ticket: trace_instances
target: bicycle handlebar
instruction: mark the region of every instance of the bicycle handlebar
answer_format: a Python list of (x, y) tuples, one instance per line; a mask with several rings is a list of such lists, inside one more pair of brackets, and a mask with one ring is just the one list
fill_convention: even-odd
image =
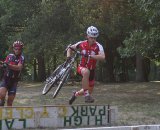
[(66, 54), (68, 49), (70, 49), (75, 52), (79, 54), (81, 54), (81, 53), (70, 46), (73, 44), (69, 44), (65, 50), (64, 55)]
[(7, 68), (8, 67), (8, 63), (1, 61), (0, 62), (1, 68)]
[(78, 51), (71, 47), (69, 47), (71, 50), (79, 54), (81, 54), (80, 51)]
[(75, 56), (76, 58), (78, 54), (79, 55), (83, 56), (87, 58), (87, 60), (85, 64), (86, 66), (89, 62), (91, 57), (91, 55), (86, 55), (88, 54), (84, 55), (86, 54), (81, 54), (81, 52), (77, 50), (76, 50), (70, 46), (73, 44), (69, 44), (65, 50), (65, 54), (69, 48), (70, 49), (76, 53)]
[(69, 48), (73, 51), (77, 53), (77, 54), (85, 57), (89, 57), (90, 60), (91, 55), (86, 55), (88, 54), (84, 55), (86, 54), (81, 54), (80, 51), (78, 51), (71, 47), (72, 44), (69, 44), (65, 50), (66, 53)]

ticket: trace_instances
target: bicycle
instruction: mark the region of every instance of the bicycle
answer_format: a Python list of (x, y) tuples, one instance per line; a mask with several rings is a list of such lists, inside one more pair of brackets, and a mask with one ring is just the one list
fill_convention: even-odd
[(44, 87), (42, 91), (42, 94), (45, 95), (46, 95), (54, 86), (55, 90), (53, 93), (53, 98), (55, 98), (58, 94), (60, 90), (64, 84), (66, 82), (67, 82), (68, 79), (72, 68), (74, 64), (74, 63), (78, 57), (80, 54), (81, 56), (80, 52), (70, 47), (72, 45), (70, 44), (66, 49), (65, 51), (66, 53), (69, 48), (75, 52), (73, 56), (68, 60), (67, 60), (62, 64), (58, 66), (50, 76), (46, 79)]

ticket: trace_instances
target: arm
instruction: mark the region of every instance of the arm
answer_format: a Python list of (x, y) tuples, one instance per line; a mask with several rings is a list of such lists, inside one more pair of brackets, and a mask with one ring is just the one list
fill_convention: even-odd
[[(82, 42), (80, 41), (81, 42), (77, 42), (77, 43), (70, 46), (72, 48), (76, 50), (78, 45)], [(67, 57), (71, 57), (71, 55), (73, 51), (69, 48), (67, 51)]]
[[(70, 48), (68, 48), (67, 53), (67, 58), (70, 57), (71, 57), (72, 51)], [(76, 49), (76, 47), (77, 46), (74, 45), (70, 46), (71, 48)]]
[(103, 52), (102, 54), (94, 55), (90, 55), (90, 57), (96, 60), (101, 60), (101, 61), (105, 60), (105, 54)]
[(18, 65), (14, 65), (8, 64), (8, 68), (16, 71), (21, 71), (23, 67), (23, 64), (19, 63)]
[(7, 65), (5, 66), (1, 64), (0, 63), (0, 68), (4, 68), (8, 67), (9, 69), (17, 71), (21, 71), (23, 67), (23, 65), (19, 63), (18, 65), (5, 64)]
[(3, 62), (7, 63), (7, 67), (12, 70), (17, 71), (21, 71), (23, 67), (24, 62), (24, 58), (22, 55), (20, 58), (18, 64), (11, 64), (9, 59), (12, 58), (12, 55), (8, 55), (10, 56), (7, 56), (6, 60)]
[(90, 57), (96, 60), (101, 60), (101, 61), (105, 60), (105, 55), (104, 51), (103, 46), (98, 43), (97, 44), (99, 47), (99, 51), (98, 55), (91, 55)]

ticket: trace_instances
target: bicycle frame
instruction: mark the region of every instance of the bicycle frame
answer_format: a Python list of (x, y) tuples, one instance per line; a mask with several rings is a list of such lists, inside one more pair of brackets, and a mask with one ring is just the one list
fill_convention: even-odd
[[(77, 59), (80, 53), (80, 52), (75, 50), (74, 49), (75, 53), (71, 58), (70, 60), (66, 60), (64, 63), (57, 67), (53, 73), (46, 79), (45, 85), (42, 92), (43, 95), (47, 94), (51, 89), (53, 87), (57, 87), (55, 91), (54, 93), (53, 91), (53, 98), (55, 98), (59, 92), (64, 83), (67, 81), (70, 74), (70, 72), (76, 59)], [(72, 48), (68, 46), (67, 48)]]

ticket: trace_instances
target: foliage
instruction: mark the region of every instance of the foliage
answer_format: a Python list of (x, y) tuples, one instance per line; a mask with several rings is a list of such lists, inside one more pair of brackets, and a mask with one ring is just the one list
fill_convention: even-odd
[[(99, 12), (96, 11), (97, 7), (98, 4), (92, 4), (97, 1), (98, 2), (97, 0), (91, 1), (87, 1), (83, 0), (77, 1), (68, 0), (64, 1), (55, 0), (53, 1), (48, 1), (42, 4), (41, 6), (41, 10), (39, 14), (32, 18), (30, 22), (28, 27), (26, 28), (22, 34), (23, 40), (24, 38), (26, 42), (29, 49), (28, 53), (32, 55), (33, 57), (37, 55), (39, 55), (39, 53), (44, 52), (45, 56), (46, 64), (48, 61), (50, 65), (53, 66), (54, 59), (53, 55), (57, 55), (59, 60), (62, 60), (64, 56), (62, 54), (65, 48), (68, 44), (77, 42), (77, 39), (83, 40), (86, 28), (93, 23), (97, 23), (96, 20), (98, 21), (98, 20), (97, 16)], [(93, 15), (94, 17), (90, 16), (88, 15)], [(87, 12), (91, 11), (89, 14)]]
[[(54, 55), (57, 55), (60, 60), (58, 61), (61, 62), (62, 58), (62, 53), (65, 48), (65, 47), (68, 43), (69, 45), (68, 38), (70, 34), (68, 33), (70, 25), (71, 27), (72, 22), (69, 21), (73, 21), (69, 15), (69, 9), (65, 2), (59, 1), (53, 0), (55, 1), (49, 1), (45, 3), (43, 3), (40, 7), (40, 12), (30, 20), (29, 24), (22, 34), (22, 36), (26, 43), (27, 43), (28, 53), (32, 58), (29, 60), (33, 60), (36, 56), (44, 54), (45, 58), (46, 66), (48, 63), (50, 67), (54, 65)], [(62, 15), (57, 15), (60, 14)]]
[(132, 28), (131, 32), (130, 30), (130, 34), (124, 41), (124, 48), (119, 48), (119, 52), (120, 52), (122, 57), (129, 57), (135, 55), (136, 51), (145, 57), (146, 57), (152, 60), (155, 60), (160, 61), (160, 38), (160, 27), (159, 23), (160, 17), (160, 2), (155, 0), (133, 0), (135, 1), (131, 3), (131, 0), (129, 5), (132, 11), (133, 10), (132, 14), (134, 16), (136, 13), (136, 17), (134, 17), (133, 22), (136, 22)]
[[(87, 27), (93, 25), (97, 27), (100, 31), (100, 35), (97, 40), (102, 44), (107, 51), (106, 54), (109, 54), (106, 61), (107, 61), (113, 66), (121, 66), (116, 64), (122, 61), (122, 58), (127, 57), (133, 57), (137, 52), (151, 60), (155, 60), (158, 62), (160, 58), (160, 41), (159, 37), (160, 33), (160, 23), (159, 25), (160, 17), (159, 18), (160, 12), (159, 8), (160, 4), (159, 0), (113, 0), (109, 1), (103, 0), (80, 0), (76, 1), (70, 0), (4, 0), (0, 0), (0, 46), (3, 46), (4, 51), (14, 40), (21, 39), (25, 44), (25, 54), (27, 61), (29, 73), (32, 69), (33, 60), (39, 56), (44, 57), (45, 61), (45, 65), (48, 69), (52, 69), (56, 64), (60, 64), (66, 57), (62, 53), (67, 45), (71, 43), (75, 43), (80, 40), (84, 40)], [(118, 51), (121, 55), (121, 57), (119, 56)], [(117, 53), (117, 47), (119, 48)], [(105, 67), (107, 65), (101, 65)]]

